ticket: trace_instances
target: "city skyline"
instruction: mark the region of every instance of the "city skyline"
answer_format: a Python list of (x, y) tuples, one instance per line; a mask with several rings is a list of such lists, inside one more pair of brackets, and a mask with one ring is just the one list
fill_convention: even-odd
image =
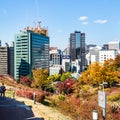
[(2, 40), (2, 43), (14, 41), (14, 36), (18, 31), (23, 29), (28, 26), (33, 27), (37, 27), (37, 23), (40, 19), (41, 23), (41, 26), (44, 27), (44, 26), (48, 29), (50, 40), (50, 46), (55, 46), (63, 50), (63, 49), (67, 47), (69, 40), (70, 33), (73, 33), (75, 30), (80, 31), (86, 34), (86, 43), (89, 44), (95, 44), (100, 45), (105, 44), (111, 41), (118, 40), (120, 40), (120, 24), (119, 9), (120, 1), (106, 0), (102, 0), (98, 1), (94, 0), (72, 0), (68, 1), (60, 0), (59, 1), (55, 0), (50, 1), (50, 0), (14, 0), (8, 1), (10, 0), (1, 0), (0, 9), (1, 18), (0, 21), (0, 40)]

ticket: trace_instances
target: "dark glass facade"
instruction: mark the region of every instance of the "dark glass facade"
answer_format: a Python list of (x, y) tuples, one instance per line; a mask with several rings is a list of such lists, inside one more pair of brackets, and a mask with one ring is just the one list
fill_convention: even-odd
[(15, 62), (14, 60), (14, 77), (17, 79), (19, 79), (21, 75), (28, 76), (26, 75), (31, 74), (31, 70), (33, 69), (42, 68), (48, 68), (49, 66), (49, 37), (39, 33), (34, 33), (33, 31), (27, 30), (22, 30), (24, 31), (20, 31), (20, 33), (15, 35), (15, 43), (14, 58)]
[(70, 55), (71, 61), (75, 61), (77, 58), (80, 62), (79, 61), (80, 66), (80, 71), (83, 71), (85, 67), (85, 33), (81, 33), (80, 31), (75, 31), (75, 32), (70, 34)]

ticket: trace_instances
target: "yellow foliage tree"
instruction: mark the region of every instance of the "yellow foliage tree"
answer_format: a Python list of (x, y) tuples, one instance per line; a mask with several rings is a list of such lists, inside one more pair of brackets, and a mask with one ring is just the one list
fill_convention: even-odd
[(103, 79), (104, 81), (109, 83), (110, 85), (115, 82), (117, 82), (119, 78), (118, 79), (118, 75), (117, 77), (118, 73), (120, 73), (120, 71), (118, 71), (117, 66), (115, 64), (115, 60), (111, 59), (106, 61), (105, 60), (103, 67), (102, 73), (103, 75)]
[(89, 84), (92, 85), (90, 84), (94, 85), (92, 84), (97, 84), (97, 85), (101, 83), (102, 79), (101, 73), (102, 67), (99, 63), (94, 63), (90, 65), (89, 65), (88, 69), (82, 73), (80, 77), (79, 76), (79, 81), (82, 83)]
[(38, 87), (42, 88), (47, 84), (50, 82), (47, 78), (48, 78), (48, 72), (49, 74), (48, 69), (35, 69), (37, 70), (32, 70), (34, 81), (35, 79), (35, 83), (36, 87)]
[(81, 74), (79, 78), (79, 82), (85, 84), (92, 84), (92, 85), (94, 84), (98, 85), (103, 82), (108, 82), (109, 85), (113, 84), (115, 82), (119, 82), (120, 80), (120, 64), (119, 59), (120, 61), (120, 55), (114, 60), (112, 59), (108, 59), (110, 60), (105, 61), (103, 65), (98, 63), (93, 63), (90, 65), (89, 65), (88, 69)]

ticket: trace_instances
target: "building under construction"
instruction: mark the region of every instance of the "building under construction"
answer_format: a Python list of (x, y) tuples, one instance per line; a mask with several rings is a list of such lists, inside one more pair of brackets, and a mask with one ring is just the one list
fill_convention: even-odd
[(43, 28), (40, 26), (40, 22), (38, 22), (38, 26), (36, 28), (28, 27), (23, 30), (22, 30), (17, 34), (15, 35), (14, 46), (14, 77), (17, 79), (19, 79), (21, 75), (28, 76), (26, 75), (31, 74), (31, 70), (33, 69), (42, 68), (49, 68), (49, 43), (48, 30)]

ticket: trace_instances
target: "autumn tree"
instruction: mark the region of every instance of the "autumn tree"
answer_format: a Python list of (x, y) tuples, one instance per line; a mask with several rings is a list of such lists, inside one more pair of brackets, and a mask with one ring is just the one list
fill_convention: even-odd
[(118, 54), (115, 59), (115, 65), (117, 69), (115, 73), (116, 77), (117, 75), (117, 80), (115, 81), (120, 82), (120, 54)]
[(43, 90), (44, 88), (44, 86), (50, 82), (47, 78), (48, 78), (48, 73), (49, 73), (48, 69), (35, 69), (37, 70), (32, 70), (33, 76), (35, 81), (33, 82), (35, 82), (35, 86), (38, 87), (42, 88)]
[(120, 61), (118, 60), (120, 60), (119, 56), (120, 58), (119, 54), (115, 59), (115, 60), (110, 59), (110, 60), (105, 61), (104, 66), (104, 70), (106, 74), (105, 78), (104, 79), (111, 85), (115, 83), (120, 81), (120, 69), (119, 65)]
[(58, 74), (56, 74), (48, 76), (47, 80), (48, 78), (51, 82), (60, 81), (60, 76), (62, 75)]
[(50, 92), (55, 92), (56, 90), (56, 85), (57, 81), (60, 81), (60, 76), (62, 75), (58, 74), (54, 74), (54, 75), (47, 76), (49, 77), (47, 78), (49, 82), (50, 83), (46, 84), (46, 90)]
[(63, 81), (71, 77), (71, 73), (69, 72), (65, 72), (67, 73), (63, 73), (60, 79), (62, 81)]
[(107, 60), (103, 63), (105, 64), (94, 63), (90, 65), (89, 65), (88, 69), (81, 74), (79, 78), (79, 82), (82, 84), (90, 84), (94, 85), (92, 84), (98, 85), (102, 83), (103, 82), (108, 82), (109, 85), (115, 84), (114, 83), (119, 81), (120, 77), (120, 68), (117, 68), (118, 66), (115, 60), (111, 59)]
[(115, 59), (115, 66), (118, 68), (120, 68), (120, 54), (118, 54)]
[(93, 84), (99, 85), (101, 83), (102, 79), (101, 76), (102, 78), (101, 73), (101, 71), (102, 67), (99, 63), (95, 62), (97, 63), (91, 63), (93, 64), (89, 65), (88, 69), (81, 74), (79, 78), (79, 82), (84, 83), (82, 84), (87, 84), (92, 85), (90, 84), (94, 85)]
[(114, 63), (115, 63), (113, 59), (110, 59), (104, 62), (102, 71), (101, 71), (103, 79), (102, 77), (102, 81), (104, 82), (108, 82), (109, 85), (113, 84), (116, 79), (116, 77), (115, 73), (117, 69), (116, 68)]
[(76, 82), (74, 78), (69, 78), (65, 80), (60, 82), (60, 83), (57, 84), (57, 88), (59, 93), (68, 94), (72, 93), (73, 91), (73, 87)]

